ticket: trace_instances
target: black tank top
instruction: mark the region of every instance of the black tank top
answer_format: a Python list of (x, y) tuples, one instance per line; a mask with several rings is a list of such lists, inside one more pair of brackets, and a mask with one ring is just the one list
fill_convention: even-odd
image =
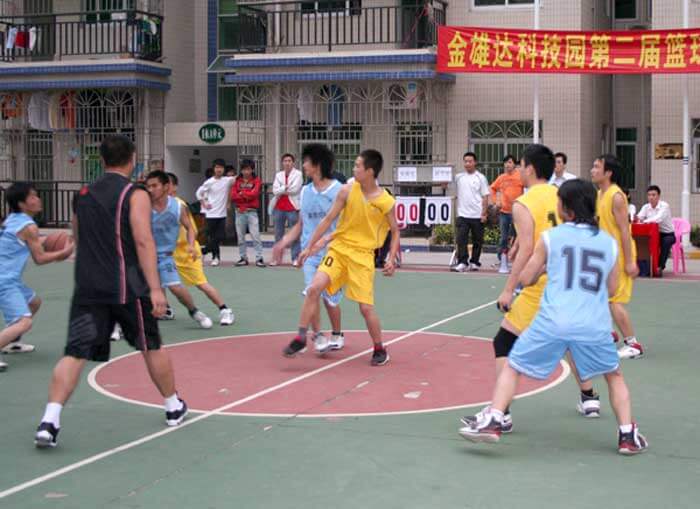
[(148, 295), (148, 286), (139, 264), (137, 253), (129, 219), (130, 197), (138, 187), (126, 178), (116, 173), (109, 172), (92, 184), (81, 189), (74, 202), (74, 211), (77, 217), (78, 227), (78, 239), (75, 270), (75, 299), (83, 303), (125, 304)]

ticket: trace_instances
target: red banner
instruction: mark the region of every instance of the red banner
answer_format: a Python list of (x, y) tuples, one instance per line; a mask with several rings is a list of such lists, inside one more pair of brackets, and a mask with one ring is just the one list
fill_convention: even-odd
[(659, 73), (700, 73), (700, 29), (683, 30), (626, 31), (571, 32), (567, 31), (543, 31), (439, 26), (437, 71), (448, 73), (473, 72), (486, 73), (561, 73), (636, 74)]

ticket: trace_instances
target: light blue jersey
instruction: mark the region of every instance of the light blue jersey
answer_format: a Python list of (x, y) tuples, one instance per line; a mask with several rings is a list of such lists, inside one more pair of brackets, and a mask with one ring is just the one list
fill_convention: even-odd
[(518, 372), (536, 379), (545, 379), (549, 377), (566, 353), (570, 351), (581, 380), (588, 380), (596, 376), (613, 372), (620, 366), (616, 348), (611, 338), (612, 321), (609, 309), (607, 279), (617, 262), (618, 250), (616, 242), (606, 233), (589, 226), (566, 223), (543, 233), (542, 237), (547, 247), (547, 282), (537, 315), (531, 324), (516, 341), (509, 355), (509, 364)]
[(616, 242), (606, 233), (586, 225), (577, 225), (566, 223), (543, 233), (542, 237), (547, 247), (547, 272), (548, 278), (539, 312), (542, 320), (550, 326), (553, 333), (573, 338), (586, 338), (609, 337), (612, 325), (608, 302), (609, 298), (607, 284), (608, 277), (617, 260), (618, 250)]
[[(306, 248), (313, 233), (320, 223), (330, 210), (342, 185), (337, 180), (333, 180), (331, 184), (324, 190), (319, 192), (312, 182), (303, 187), (301, 193), (301, 212), (302, 222), (301, 245), (302, 249)], [(312, 257), (318, 260), (318, 264), (325, 255), (326, 249), (321, 250)], [(337, 217), (326, 233), (332, 233), (335, 229), (337, 225)]]
[(28, 215), (24, 213), (10, 213), (0, 228), (0, 282), (15, 281), (20, 281), (21, 277), (29, 257), (30, 253), (29, 249), (25, 242), (18, 237), (19, 233), (28, 226), (36, 224), (34, 220)]
[(171, 255), (175, 249), (179, 233), (181, 208), (179, 201), (169, 196), (167, 204), (164, 210), (159, 212), (152, 208), (152, 230), (159, 258), (166, 255)]

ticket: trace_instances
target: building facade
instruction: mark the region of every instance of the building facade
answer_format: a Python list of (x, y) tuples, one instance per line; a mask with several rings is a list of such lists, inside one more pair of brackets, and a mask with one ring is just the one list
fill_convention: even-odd
[[(335, 151), (338, 169), (349, 174), (358, 151), (371, 147), (381, 150), (387, 163), (381, 182), (403, 193), (426, 194), (439, 190), (430, 184), (431, 167), (449, 165), (460, 171), (463, 152), (474, 150), (488, 179), (496, 178), (505, 154), (520, 155), (533, 138), (533, 96), (535, 79), (532, 75), (442, 74), (435, 71), (437, 27), (444, 24), (522, 29), (534, 28), (533, 0), (347, 0), (289, 1), (181, 0), (0, 0), (0, 35), (3, 39), (0, 78), (3, 113), (0, 123), (0, 180), (37, 179), (49, 181), (89, 181), (101, 172), (95, 149), (104, 133), (123, 132), (133, 137), (139, 149), (139, 168), (164, 167), (180, 175), (182, 191), (191, 198), (212, 160), (221, 157), (237, 167), (241, 159), (254, 158), (264, 182), (271, 182), (283, 153), (299, 154), (305, 143), (324, 142)], [(642, 203), (649, 183), (659, 184), (675, 215), (679, 216), (682, 185), (681, 160), (657, 158), (656, 145), (682, 143), (682, 81), (689, 78), (691, 91), (700, 89), (700, 77), (668, 76), (540, 75), (540, 141), (569, 155), (569, 171), (586, 177), (595, 157), (604, 152), (616, 152), (626, 164), (624, 183), (637, 203)], [(622, 30), (681, 27), (683, 0), (542, 0), (540, 28), (556, 30)], [(690, 93), (694, 162), (700, 152), (700, 94)], [(691, 220), (700, 220), (700, 171), (693, 161), (691, 173)], [(395, 183), (395, 168), (414, 165), (419, 171), (415, 186)], [(27, 34), (20, 47), (6, 48), (11, 28)], [(691, 0), (691, 26), (700, 26), (700, 3)], [(48, 101), (48, 117), (31, 113)]]

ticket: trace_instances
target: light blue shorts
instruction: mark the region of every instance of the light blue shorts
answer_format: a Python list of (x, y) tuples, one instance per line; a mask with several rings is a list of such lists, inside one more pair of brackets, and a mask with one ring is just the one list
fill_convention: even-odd
[(8, 283), (4, 282), (0, 284), (0, 312), (2, 312), (6, 326), (10, 326), (19, 320), (24, 317), (31, 317), (32, 315), (29, 304), (36, 296), (35, 291), (20, 282)]
[(158, 260), (158, 265), (159, 275), (161, 283), (161, 287), (165, 288), (182, 284), (174, 261), (172, 255), (159, 255)]
[[(302, 291), (302, 295), (306, 296), (306, 289), (310, 286), (320, 264), (322, 259), (322, 257), (315, 256), (306, 260), (303, 266), (304, 278), (304, 290)], [(333, 294), (329, 294), (324, 290), (322, 297), (326, 303), (333, 307), (337, 307), (343, 299), (343, 293), (342, 289)]]
[(619, 360), (616, 348), (609, 333), (601, 334), (598, 339), (589, 337), (583, 338), (569, 337), (565, 339), (552, 335), (547, 328), (536, 318), (531, 325), (516, 341), (508, 357), (510, 366), (518, 372), (535, 379), (546, 379), (553, 373), (561, 359), (565, 356), (567, 350), (570, 351), (580, 377), (584, 381), (598, 376), (616, 371), (619, 367)]

